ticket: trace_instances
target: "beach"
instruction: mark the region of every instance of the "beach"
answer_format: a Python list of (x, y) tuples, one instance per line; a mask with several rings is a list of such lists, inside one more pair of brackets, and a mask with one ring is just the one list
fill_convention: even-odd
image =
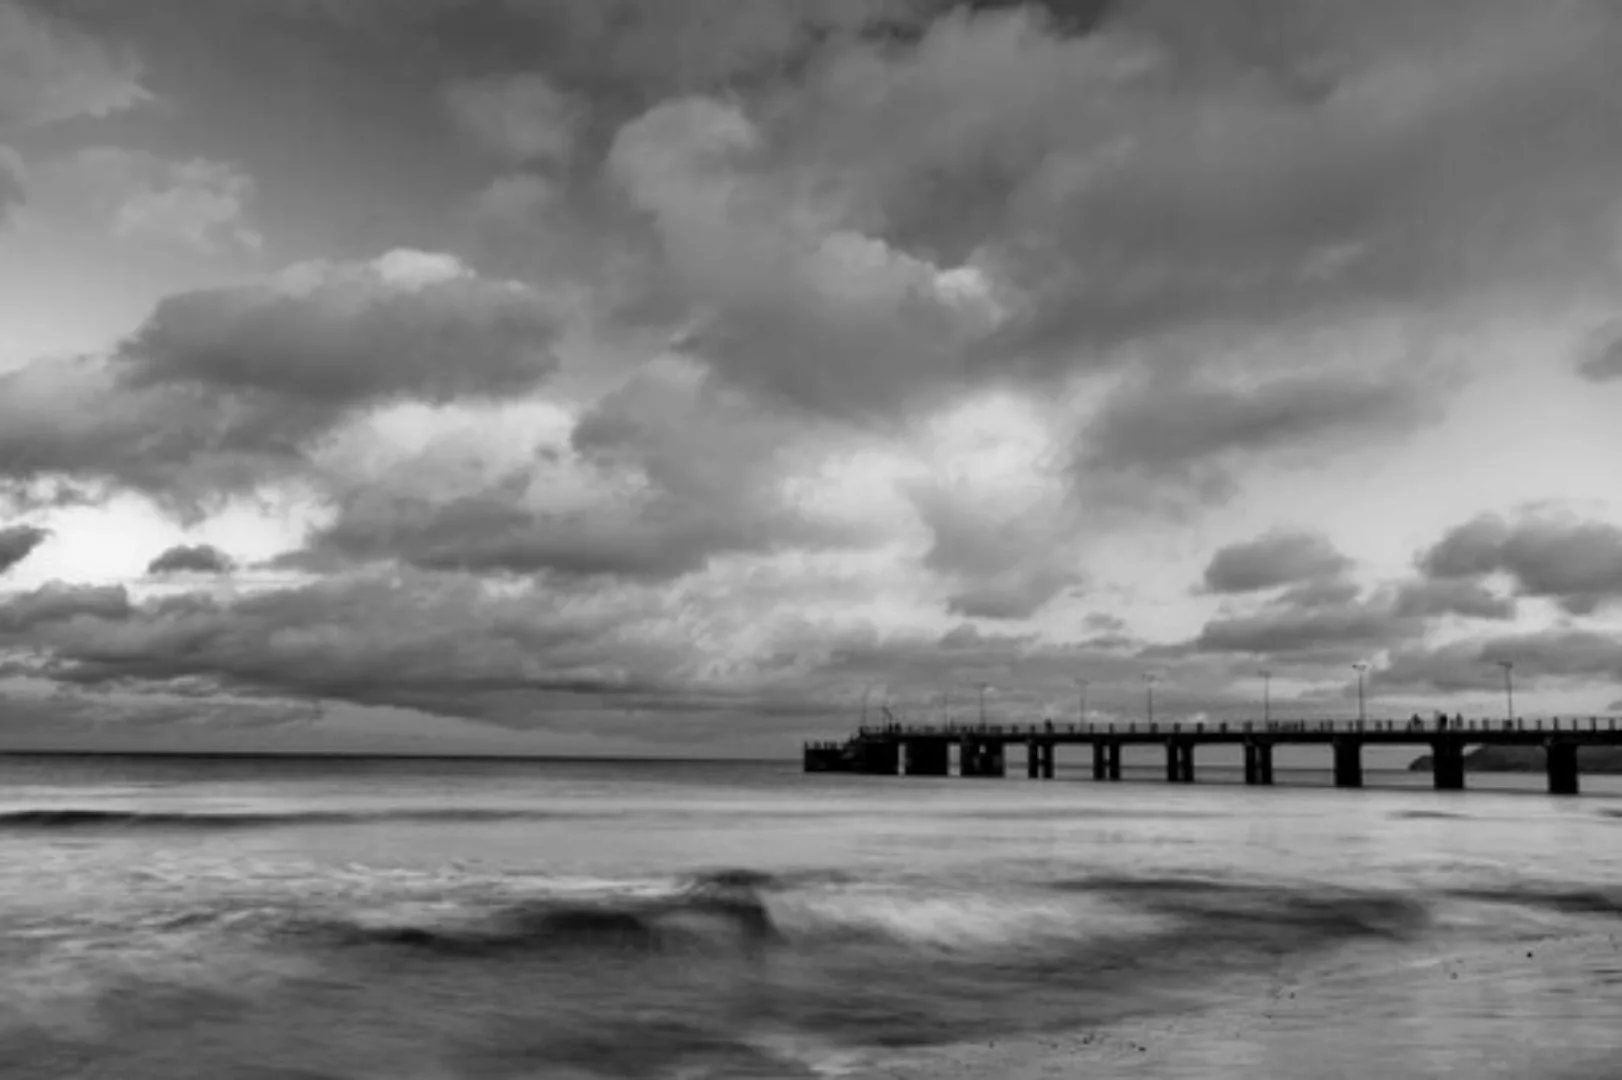
[(487, 1078), (924, 1077), (1603, 1077), (1622, 1042), (1622, 784), (1585, 776), (1585, 797), (1555, 800), (1537, 792), (1542, 777), (1495, 777), (1496, 790), (1436, 794), (1400, 770), (1370, 775), (1371, 791), (1334, 791), (1316, 771), (1283, 774), (1271, 791), (1213, 782), (1093, 784), (1065, 766), (1055, 782), (803, 776), (794, 763), (494, 762), (149, 759), (0, 758), (0, 1075), (26, 1077), (479, 1080)]

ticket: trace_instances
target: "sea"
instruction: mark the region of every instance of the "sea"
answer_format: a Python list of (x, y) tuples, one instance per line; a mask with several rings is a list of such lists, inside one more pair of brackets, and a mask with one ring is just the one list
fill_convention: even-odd
[(1548, 797), (1541, 776), (1471, 776), (1467, 793), (1431, 792), (1428, 774), (1371, 772), (1366, 790), (1335, 790), (1321, 770), (1280, 770), (1275, 788), (1245, 788), (1231, 770), (1206, 770), (1195, 786), (1168, 785), (1149, 767), (1106, 785), (1064, 764), (1053, 781), (803, 775), (797, 763), (0, 757), (0, 1077), (33, 1080), (672, 1080), (833, 1077), (1504, 1077), (1574, 1080), (1622, 1074), (1622, 781), (1587, 776), (1581, 798)]

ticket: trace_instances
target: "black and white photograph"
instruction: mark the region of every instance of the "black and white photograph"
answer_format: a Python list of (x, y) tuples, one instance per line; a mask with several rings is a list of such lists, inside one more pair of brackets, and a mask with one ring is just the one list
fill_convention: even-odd
[(0, 0), (0, 1080), (1619, 1080), (1622, 1076), (1622, 0)]

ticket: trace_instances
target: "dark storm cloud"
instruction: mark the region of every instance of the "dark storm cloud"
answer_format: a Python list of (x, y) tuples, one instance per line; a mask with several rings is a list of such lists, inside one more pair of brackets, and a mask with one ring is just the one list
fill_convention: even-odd
[(40, 527), (24, 524), (0, 528), (0, 575), (4, 574), (24, 560), (43, 543), (50, 535), (49, 531)]
[(731, 0), (690, 0), (678, 5), (652, 0), (506, 0), (507, 10), (528, 20), (534, 40), (550, 43), (544, 61), (567, 82), (647, 100), (697, 91), (711, 91), (736, 85), (769, 84), (799, 72), (814, 53), (834, 43), (858, 39), (866, 32), (909, 26), (943, 6), (938, 0), (847, 0), (838, 4), (817, 0), (755, 0), (743, 5)]
[(222, 550), (209, 544), (177, 545), (165, 550), (149, 562), (146, 571), (148, 575), (164, 575), (182, 573), (211, 574), (219, 575), (231, 572), (235, 565), (234, 560)]
[[(1015, 221), (1060, 223), (1010, 258), (1018, 279), (1040, 297), (1020, 322), (1016, 340), (1061, 354), (1080, 340), (1105, 341), (1181, 322), (1268, 319), (1366, 301), (1441, 300), (1486, 282), (1575, 269), (1580, 276), (1605, 265), (1607, 240), (1583, 234), (1581, 221), (1612, 206), (1622, 156), (1585, 136), (1616, 124), (1622, 99), (1605, 56), (1622, 27), (1609, 5), (1435, 4), (1242, 3), (1121, 5), (1117, 42), (1143, 42), (1138, 72), (1071, 112), (1068, 128), (1086, 136), (1035, 164), (1014, 203)], [(1164, 91), (1175, 85), (1202, 103), (1197, 110)]]
[(55, 5), (28, 0), (0, 0), (0, 132), (13, 123), (20, 126), (40, 125), (81, 117), (103, 117), (148, 101), (150, 94), (141, 86), (142, 61), (130, 50), (94, 37), (55, 10)]
[(1516, 616), (1516, 604), (1514, 598), (1497, 596), (1478, 582), (1457, 579), (1407, 581), (1399, 588), (1396, 601), (1397, 615), (1427, 618), (1454, 615), (1470, 618), (1508, 621)]
[(1337, 550), (1326, 536), (1307, 532), (1275, 531), (1250, 541), (1235, 543), (1219, 550), (1208, 565), (1203, 576), (1204, 587), (1208, 592), (1229, 594), (1248, 593), (1316, 579), (1336, 577), (1353, 567), (1352, 561)]
[(1443, 580), (1478, 579), (1498, 572), (1509, 575), (1519, 596), (1552, 599), (1571, 615), (1589, 615), (1602, 605), (1622, 599), (1622, 529), (1604, 522), (1582, 520), (1572, 516), (1531, 513), (1511, 521), (1496, 515), (1483, 515), (1452, 529), (1418, 559), (1419, 569), (1430, 578)]
[(1084, 431), (1077, 462), (1082, 475), (1124, 475), (1158, 481), (1191, 483), (1208, 494), (1224, 493), (1232, 484), (1231, 467), (1243, 459), (1289, 448), (1322, 447), (1373, 436), (1406, 434), (1430, 414), (1418, 387), (1331, 375), (1284, 375), (1249, 386), (1156, 377), (1130, 383), (1105, 402), (1098, 419)]

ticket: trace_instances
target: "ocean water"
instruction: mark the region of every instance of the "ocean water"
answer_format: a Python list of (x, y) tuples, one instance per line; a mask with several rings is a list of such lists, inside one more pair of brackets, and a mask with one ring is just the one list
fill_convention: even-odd
[(0, 758), (0, 1077), (129, 1080), (467, 1080), (534, 1078), (1181, 1076), (1216, 1077), (1622, 1077), (1622, 784), (1586, 776), (1586, 796), (1559, 801), (1536, 792), (1542, 777), (1471, 777), (1497, 789), (1435, 794), (1421, 775), (1371, 775), (1392, 790), (1333, 791), (1318, 773), (1281, 774), (1273, 790), (1223, 784), (1093, 783), (1067, 770), (1054, 782), (804, 776), (791, 764), (271, 761)]

